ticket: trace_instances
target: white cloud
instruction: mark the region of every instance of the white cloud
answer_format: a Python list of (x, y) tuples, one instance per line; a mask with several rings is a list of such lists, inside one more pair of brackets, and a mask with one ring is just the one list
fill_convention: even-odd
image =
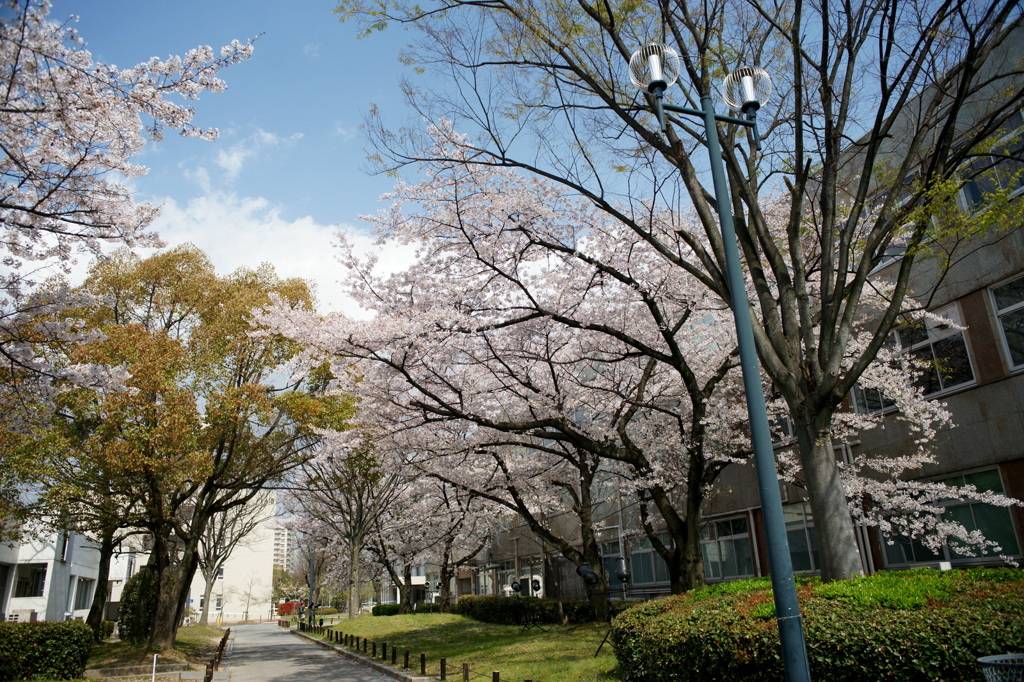
[(356, 138), (359, 132), (359, 128), (354, 126), (346, 126), (341, 123), (335, 123), (334, 128), (334, 133), (344, 141), (349, 141)]
[(224, 171), (229, 179), (237, 178), (247, 161), (266, 149), (288, 146), (297, 142), (302, 138), (302, 133), (297, 133), (287, 136), (282, 136), (258, 129), (250, 135), (226, 148), (218, 149), (216, 160), (217, 165)]
[[(343, 231), (357, 251), (364, 253), (378, 250), (374, 237), (353, 226), (320, 225), (309, 216), (289, 221), (281, 216), (279, 207), (260, 197), (241, 197), (231, 192), (213, 192), (191, 199), (183, 206), (170, 199), (163, 200), (163, 209), (153, 226), (169, 246), (190, 242), (206, 252), (220, 274), (226, 274), (240, 267), (255, 267), (264, 262), (271, 263), (281, 277), (300, 277), (316, 283), (321, 312), (341, 312), (354, 317), (366, 316), (345, 293), (339, 281), (345, 274), (336, 257), (335, 235)], [(413, 262), (413, 247), (388, 248), (380, 257), (381, 265), (390, 272), (401, 269)]]

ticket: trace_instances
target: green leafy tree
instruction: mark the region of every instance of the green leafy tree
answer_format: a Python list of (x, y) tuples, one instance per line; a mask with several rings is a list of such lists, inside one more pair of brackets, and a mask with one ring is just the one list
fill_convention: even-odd
[[(124, 251), (94, 265), (82, 289), (105, 302), (77, 310), (84, 322), (101, 330), (105, 336), (74, 350), (68, 360), (123, 365), (131, 375), (123, 391), (77, 393), (77, 399), (67, 401), (63, 426), (68, 447), (52, 453), (67, 474), (51, 482), (50, 493), (69, 502), (67, 516), (82, 507), (98, 508), (105, 497), (124, 501), (111, 512), (119, 527), (144, 532), (151, 545), (147, 570), (158, 587), (146, 632), (151, 645), (171, 646), (186, 609), (190, 584), (199, 564), (201, 543), (212, 519), (249, 503), (271, 481), (279, 481), (312, 456), (319, 443), (316, 427), (342, 428), (352, 409), (347, 400), (325, 395), (323, 382), (288, 374), (286, 364), (299, 351), (297, 344), (264, 332), (250, 320), (253, 311), (269, 304), (272, 296), (295, 307), (310, 308), (313, 302), (304, 281), (279, 279), (268, 265), (219, 278), (204, 254), (190, 246), (183, 246), (142, 259)], [(83, 481), (102, 481), (102, 485), (83, 486)]]

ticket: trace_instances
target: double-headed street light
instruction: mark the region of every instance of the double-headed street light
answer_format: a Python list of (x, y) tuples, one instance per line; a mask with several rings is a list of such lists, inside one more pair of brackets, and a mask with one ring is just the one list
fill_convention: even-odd
[(810, 681), (806, 650), (784, 520), (778, 479), (750, 313), (742, 271), (717, 127), (719, 121), (741, 125), (752, 129), (756, 147), (761, 148), (755, 113), (771, 94), (771, 81), (766, 72), (758, 67), (741, 67), (727, 76), (723, 85), (723, 95), (727, 104), (743, 113), (743, 118), (716, 115), (710, 94), (701, 95), (701, 110), (680, 107), (663, 102), (665, 90), (679, 79), (679, 55), (674, 49), (659, 43), (651, 43), (636, 51), (629, 60), (630, 77), (633, 85), (653, 95), (655, 112), (662, 133), (667, 131), (666, 111), (703, 118), (726, 261), (727, 282), (734, 316), (760, 496), (765, 526), (772, 583), (786, 678), (790, 682)]

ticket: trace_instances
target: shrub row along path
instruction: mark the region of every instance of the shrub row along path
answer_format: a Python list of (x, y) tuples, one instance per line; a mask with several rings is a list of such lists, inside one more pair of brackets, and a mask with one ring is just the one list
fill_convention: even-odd
[(245, 625), (232, 628), (234, 643), (231, 655), (225, 660), (230, 674), (229, 679), (235, 682), (272, 682), (288, 680), (301, 680), (305, 682), (381, 682), (390, 679), (362, 667), (326, 650), (301, 640), (273, 623), (256, 625)]

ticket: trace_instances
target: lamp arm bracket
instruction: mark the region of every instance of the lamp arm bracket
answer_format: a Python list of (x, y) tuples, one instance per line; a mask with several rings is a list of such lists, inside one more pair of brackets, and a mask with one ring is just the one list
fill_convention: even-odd
[[(664, 109), (675, 113), (679, 113), (702, 118), (704, 117), (704, 113), (699, 110), (683, 107), (667, 103), (662, 104)], [(752, 127), (756, 126), (756, 122), (747, 119), (715, 114), (716, 121), (741, 125), (747, 127)]]

